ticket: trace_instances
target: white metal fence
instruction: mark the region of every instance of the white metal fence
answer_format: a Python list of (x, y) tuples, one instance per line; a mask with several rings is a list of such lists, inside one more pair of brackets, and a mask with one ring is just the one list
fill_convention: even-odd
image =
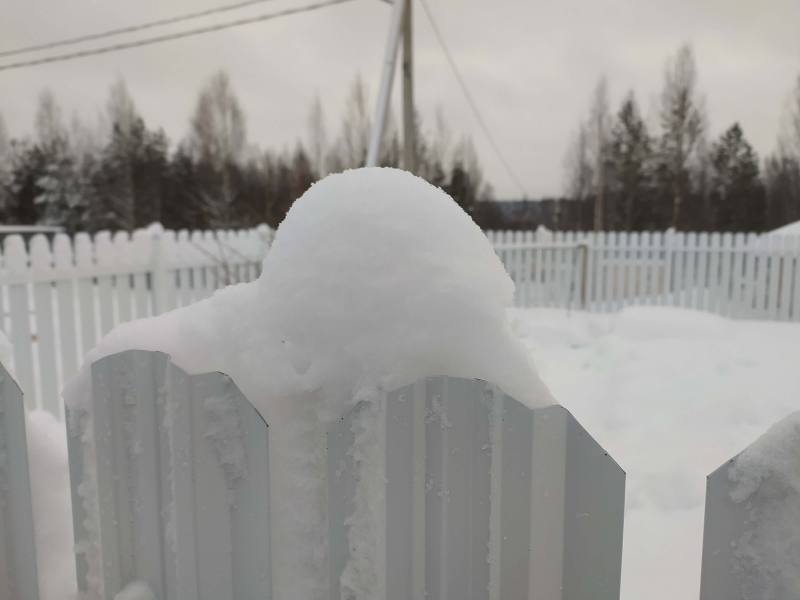
[[(388, 393), (379, 402), (385, 507), (375, 533), (385, 546), (377, 561), (380, 600), (488, 598), (494, 600), (590, 598), (608, 600), (619, 599), (624, 503), (625, 473), (564, 408), (555, 405), (531, 411), (487, 381), (436, 376)], [(188, 376), (161, 353), (132, 350), (103, 358), (92, 365), (92, 412), (69, 414), (68, 432), (78, 588), (90, 599), (111, 600), (130, 582), (144, 581), (161, 598), (233, 598), (242, 600), (271, 598), (269, 428), (231, 380), (220, 372)], [(736, 457), (708, 477), (701, 590), (702, 600), (738, 600), (794, 597), (784, 581), (798, 572), (785, 555), (781, 530), (775, 527), (774, 502), (792, 500), (770, 472), (761, 472), (749, 485), (747, 499), (734, 497), (728, 471)], [(0, 364), (0, 600), (38, 600), (37, 579), (22, 392)], [(362, 429), (361, 413), (376, 416), (359, 404), (334, 425), (328, 435), (328, 537), (331, 599), (346, 597), (345, 571), (354, 548), (349, 531), (357, 510), (356, 490), (361, 473), (354, 432)], [(739, 544), (754, 540), (763, 547), (766, 535), (771, 535), (778, 551), (763, 555), (736, 554)], [(785, 427), (777, 447), (791, 445), (797, 432)], [(761, 590), (765, 579), (775, 594), (750, 593)], [(772, 585), (773, 573), (781, 574), (784, 587)], [(743, 557), (758, 568), (741, 569)]]
[(60, 416), (62, 411), (59, 393), (65, 381), (73, 375), (90, 349), (117, 324), (141, 317), (156, 315), (210, 296), (214, 290), (229, 284), (254, 280), (260, 273), (261, 263), (271, 243), (273, 232), (266, 225), (252, 230), (205, 232), (138, 230), (131, 236), (126, 232), (99, 232), (93, 238), (81, 232), (73, 238), (59, 233), (51, 240), (41, 233), (32, 237), (27, 245), (20, 235), (9, 235), (4, 240), (0, 264), (0, 325), (13, 345), (12, 365), (30, 408), (40, 407)]
[(552, 232), (541, 229), (535, 232), (489, 231), (487, 235), (517, 286), (515, 305), (586, 309), (598, 312), (611, 312), (629, 305), (668, 305), (704, 310), (732, 318), (800, 321), (800, 236), (761, 234), (646, 232)]

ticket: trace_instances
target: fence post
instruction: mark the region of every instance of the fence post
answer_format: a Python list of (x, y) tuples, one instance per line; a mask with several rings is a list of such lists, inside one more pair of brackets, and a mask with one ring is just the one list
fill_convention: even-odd
[(156, 316), (166, 311), (166, 271), (164, 257), (162, 238), (161, 234), (155, 233), (152, 237), (152, 282), (153, 306), (152, 315)]
[(0, 600), (38, 600), (38, 587), (34, 532), (23, 400), (23, 395), (19, 387), (4, 367), (0, 363)]
[[(161, 353), (132, 350), (109, 356), (92, 364), (92, 413), (71, 414), (69, 433), (70, 471), (74, 505), (78, 504), (74, 525), (76, 548), (92, 548), (78, 559), (78, 588), (89, 596), (110, 600), (134, 579), (147, 582), (157, 598), (228, 598), (260, 600), (271, 598), (269, 510), (268, 427), (226, 374), (216, 373), (188, 375)], [(94, 456), (93, 465), (85, 459)]]
[(381, 399), (379, 420), (383, 470), (374, 481), (361, 470), (365, 449), (356, 446), (356, 433), (375, 418), (374, 406), (363, 403), (351, 410), (328, 434), (328, 481), (331, 599), (340, 600), (350, 572), (359, 569), (351, 550), (366, 541), (349, 539), (351, 526), (361, 518), (356, 508), (364, 503), (362, 495), (382, 486), (384, 514), (375, 538), (384, 540), (384, 555), (373, 557), (378, 565), (376, 598), (391, 600), (426, 598), (448, 600), (487, 596), (494, 600), (591, 598), (595, 600), (619, 599), (624, 505), (625, 474), (564, 408), (557, 405), (531, 410), (485, 381), (436, 376), (391, 392)]
[(782, 600), (797, 597), (800, 581), (800, 564), (798, 560), (800, 501), (800, 485), (798, 477), (797, 449), (800, 445), (800, 411), (786, 417), (773, 426), (764, 436), (708, 476), (707, 482), (701, 577), (700, 600)]

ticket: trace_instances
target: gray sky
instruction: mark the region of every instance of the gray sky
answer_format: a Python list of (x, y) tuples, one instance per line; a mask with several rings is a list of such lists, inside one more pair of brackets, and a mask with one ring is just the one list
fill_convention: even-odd
[[(699, 88), (704, 94), (713, 138), (737, 120), (761, 157), (773, 150), (785, 102), (800, 70), (800, 0), (491, 0), (427, 0), (488, 125), (531, 198), (562, 193), (562, 161), (569, 138), (587, 112), (591, 92), (601, 75), (608, 76), (613, 110), (628, 90), (634, 89), (644, 113), (654, 118), (666, 60), (685, 42), (693, 45), (699, 73)], [(291, 148), (305, 132), (309, 108), (317, 93), (323, 101), (330, 139), (337, 133), (339, 116), (349, 83), (359, 71), (376, 97), (391, 7), (378, 0), (357, 0), (343, 5), (178, 41), (67, 62), (0, 73), (0, 110), (12, 135), (31, 133), (38, 94), (44, 88), (52, 89), (67, 116), (75, 112), (89, 120), (104, 108), (109, 87), (118, 76), (124, 77), (139, 110), (150, 127), (163, 126), (174, 143), (185, 135), (200, 86), (219, 68), (227, 69), (246, 112), (249, 140), (267, 148)], [(123, 26), (226, 4), (233, 0), (3, 0), (0, 10), (0, 46), (2, 50)], [(503, 169), (480, 130), (444, 58), (421, 6), (415, 1), (416, 102), (425, 122), (431, 126), (437, 105), (442, 107), (453, 132), (471, 134), (497, 198), (515, 198), (521, 195)], [(274, 0), (243, 10), (146, 32), (147, 36), (301, 5), (311, 0)], [(107, 40), (80, 45), (80, 49), (106, 44)], [(399, 109), (399, 95), (392, 104)]]

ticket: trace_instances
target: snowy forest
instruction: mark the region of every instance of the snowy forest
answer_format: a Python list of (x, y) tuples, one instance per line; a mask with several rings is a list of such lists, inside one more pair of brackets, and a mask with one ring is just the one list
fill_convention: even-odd
[[(63, 226), (67, 231), (130, 230), (158, 221), (170, 229), (224, 229), (254, 226), (262, 222), (276, 228), (292, 204), (310, 185), (327, 174), (364, 166), (372, 123), (367, 86), (359, 76), (350, 85), (337, 138), (329, 141), (321, 101), (317, 98), (310, 108), (306, 136), (290, 151), (263, 150), (248, 142), (245, 115), (227, 74), (219, 71), (201, 89), (186, 137), (173, 146), (163, 130), (150, 128), (139, 113), (123, 79), (111, 86), (103, 115), (95, 125), (86, 124), (75, 117), (68, 123), (53, 93), (43, 90), (38, 101), (34, 136), (9, 140), (0, 115), (0, 223)], [(440, 111), (430, 129), (418, 121), (417, 174), (448, 192), (466, 211), (480, 216), (479, 201), (491, 198), (491, 188), (484, 184), (477, 157), (470, 138), (455, 139)], [(390, 115), (379, 164), (400, 167), (402, 151), (396, 119)], [(487, 202), (485, 210), (491, 212), (493, 204)]]
[[(364, 165), (372, 123), (368, 88), (359, 76), (351, 83), (336, 135), (329, 138), (322, 103), (318, 97), (310, 106), (306, 128), (293, 149), (262, 149), (248, 142), (245, 115), (226, 72), (218, 72), (201, 90), (184, 139), (172, 142), (161, 129), (146, 125), (122, 79), (111, 86), (103, 115), (93, 124), (66, 118), (52, 92), (41, 92), (32, 136), (9, 140), (0, 114), (0, 223), (62, 225), (67, 231), (130, 230), (159, 220), (168, 229), (208, 229), (248, 227), (264, 222), (276, 228), (296, 198), (325, 175)], [(484, 229), (534, 229), (540, 225), (559, 230), (616, 230), (767, 231), (800, 219), (800, 75), (787, 105), (774, 152), (760, 161), (739, 123), (731, 123), (717, 139), (711, 138), (709, 121), (691, 47), (684, 46), (667, 63), (657, 109), (647, 119), (631, 91), (613, 111), (605, 77), (597, 84), (587, 113), (570, 141), (564, 160), (564, 190), (562, 198), (495, 203), (470, 137), (453, 135), (440, 109), (430, 124), (417, 117), (417, 174), (447, 192)], [(396, 118), (390, 114), (380, 158), (380, 165), (402, 167), (402, 146)]]
[[(731, 123), (717, 139), (709, 139), (709, 121), (691, 48), (685, 45), (668, 61), (655, 119), (658, 123), (656, 131), (651, 131), (633, 93), (628, 94), (613, 115), (609, 104), (607, 80), (601, 79), (594, 92), (589, 113), (579, 125), (565, 157), (565, 195), (571, 202), (555, 202), (549, 216), (557, 228), (637, 231), (675, 229), (694, 231), (762, 231), (800, 220), (800, 75), (797, 81), (781, 124), (776, 150), (761, 163), (739, 123)], [(525, 222), (525, 210), (515, 215), (515, 220)]]

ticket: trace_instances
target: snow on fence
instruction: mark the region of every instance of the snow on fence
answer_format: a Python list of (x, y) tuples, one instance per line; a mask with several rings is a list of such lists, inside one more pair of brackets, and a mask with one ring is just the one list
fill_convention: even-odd
[[(482, 597), (502, 599), (542, 598), (552, 600), (566, 598), (619, 599), (625, 488), (625, 473), (564, 408), (557, 405), (531, 410), (486, 381), (435, 376), (386, 395), (381, 416), (385, 472), (385, 506), (379, 538), (385, 540), (385, 551), (378, 561), (383, 580), (381, 598), (453, 600)], [(331, 600), (339, 600), (342, 576), (357, 546), (348, 537), (357, 494), (356, 434), (364, 405), (353, 408), (328, 434), (328, 481)]]
[[(189, 375), (171, 363), (166, 354), (134, 350), (112, 355), (92, 363), (92, 413), (68, 414), (68, 440), (73, 507), (78, 587), (89, 598), (111, 600), (132, 581), (146, 582), (157, 598), (231, 598), (245, 600), (270, 599), (269, 471), (268, 426), (227, 375), (216, 373)], [(94, 453), (95, 461), (84, 461), (87, 452)], [(96, 472), (83, 468), (94, 463)]]
[(775, 424), (760, 438), (709, 476), (707, 482), (700, 600), (781, 600), (800, 597), (800, 475), (800, 412), (796, 412)]
[(14, 380), (0, 363), (0, 600), (38, 600), (38, 588), (30, 480), (26, 439), (23, 394)]
[(619, 232), (552, 232), (541, 228), (535, 232), (488, 231), (487, 236), (517, 286), (515, 305), (526, 307), (580, 308), (597, 312), (611, 312), (629, 305), (669, 305), (704, 310), (732, 318), (800, 321), (800, 236), (745, 233)]
[(271, 243), (272, 231), (264, 225), (252, 230), (205, 232), (138, 230), (131, 236), (126, 232), (99, 232), (93, 238), (81, 232), (72, 239), (64, 234), (56, 234), (52, 242), (43, 234), (34, 235), (27, 246), (20, 234), (5, 237), (0, 264), (0, 302), (3, 310), (0, 323), (13, 345), (13, 366), (30, 408), (43, 408), (57, 415), (61, 415), (60, 388), (75, 372), (88, 351), (117, 324), (146, 316), (156, 315), (207, 297), (215, 290), (231, 283), (246, 282), (258, 277), (262, 261)]

